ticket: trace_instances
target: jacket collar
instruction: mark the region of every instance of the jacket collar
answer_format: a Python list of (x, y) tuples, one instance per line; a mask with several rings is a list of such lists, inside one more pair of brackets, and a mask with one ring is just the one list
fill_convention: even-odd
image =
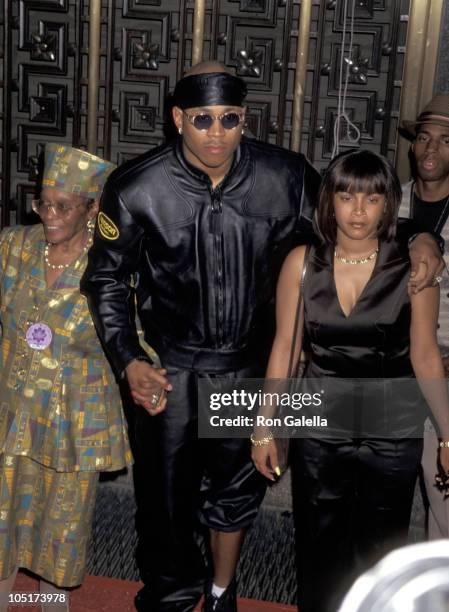
[[(207, 174), (187, 161), (183, 152), (182, 139), (178, 137), (175, 147), (175, 155), (179, 163), (185, 172), (195, 179), (210, 185), (211, 181)], [(242, 140), (239, 146), (235, 152), (233, 162), (229, 171), (220, 184), (220, 186), (227, 184), (238, 174), (238, 170), (242, 164), (243, 160), (248, 155), (247, 147), (242, 138)]]

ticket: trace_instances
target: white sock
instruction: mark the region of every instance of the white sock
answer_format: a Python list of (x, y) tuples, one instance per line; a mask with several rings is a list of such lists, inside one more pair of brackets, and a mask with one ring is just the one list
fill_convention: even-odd
[(221, 597), (221, 596), (225, 591), (227, 587), (220, 587), (213, 583), (212, 586), (212, 594), (217, 598)]

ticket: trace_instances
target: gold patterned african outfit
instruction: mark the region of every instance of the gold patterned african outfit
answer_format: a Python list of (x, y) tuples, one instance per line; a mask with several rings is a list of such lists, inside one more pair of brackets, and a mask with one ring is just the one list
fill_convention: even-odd
[[(114, 377), (97, 338), (85, 298), (79, 293), (79, 284), (87, 259), (85, 255), (78, 265), (65, 269), (52, 287), (47, 287), (45, 276), (43, 226), (7, 228), (0, 233), (0, 319), (1, 329), (0, 372), (0, 579), (6, 578), (16, 566), (27, 568), (59, 586), (71, 587), (80, 584), (84, 574), (86, 547), (88, 541), (99, 471), (120, 469), (131, 462), (131, 458), (119, 393)], [(26, 340), (26, 331), (34, 323), (45, 323), (52, 330), (52, 342), (42, 350), (31, 349)]]

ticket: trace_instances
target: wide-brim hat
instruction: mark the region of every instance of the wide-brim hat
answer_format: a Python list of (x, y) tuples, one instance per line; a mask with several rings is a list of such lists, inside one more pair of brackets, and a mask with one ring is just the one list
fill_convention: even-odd
[(115, 164), (82, 150), (58, 143), (48, 143), (45, 148), (45, 157), (42, 187), (48, 189), (54, 189), (88, 198), (99, 199), (108, 176), (116, 168)]
[(424, 124), (431, 124), (449, 128), (449, 93), (439, 93), (433, 97), (431, 101), (424, 108), (415, 121), (405, 120), (400, 123), (400, 130), (402, 135), (410, 139), (415, 139), (417, 132), (417, 126)]

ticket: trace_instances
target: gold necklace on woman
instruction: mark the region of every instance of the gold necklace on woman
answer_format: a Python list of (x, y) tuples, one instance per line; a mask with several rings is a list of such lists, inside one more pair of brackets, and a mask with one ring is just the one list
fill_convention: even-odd
[(47, 267), (53, 270), (59, 270), (66, 269), (72, 266), (77, 267), (79, 263), (82, 258), (87, 252), (92, 244), (93, 240), (93, 231), (88, 227), (88, 238), (82, 252), (74, 262), (70, 262), (65, 264), (52, 264), (49, 260), (49, 251), (50, 243), (47, 242), (44, 249), (44, 260)]
[(377, 255), (379, 250), (378, 246), (371, 254), (358, 258), (347, 258), (339, 254), (338, 255), (337, 246), (334, 251), (334, 256), (337, 260), (341, 262), (341, 263), (354, 265), (363, 264), (367, 263), (373, 260)]

